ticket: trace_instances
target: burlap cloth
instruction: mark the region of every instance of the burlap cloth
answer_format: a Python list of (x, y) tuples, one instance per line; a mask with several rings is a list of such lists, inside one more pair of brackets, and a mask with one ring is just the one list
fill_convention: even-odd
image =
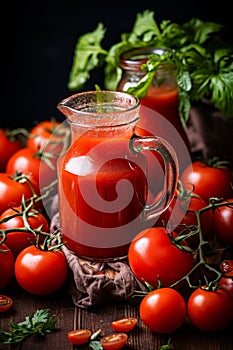
[[(64, 245), (63, 250), (70, 268), (71, 275), (69, 288), (74, 304), (82, 308), (87, 308), (95, 305), (99, 305), (119, 301), (134, 301), (138, 300), (134, 296), (135, 291), (146, 291), (146, 287), (136, 279), (128, 265), (128, 261), (119, 261), (112, 263), (98, 263), (81, 260), (71, 251)], [(190, 116), (187, 127), (187, 133), (191, 146), (192, 153), (207, 157), (219, 156), (233, 162), (233, 118), (226, 117), (220, 113), (207, 101), (202, 101), (190, 109)], [(57, 201), (57, 194), (49, 202), (51, 224), (51, 233), (59, 228), (59, 218)]]
[[(119, 301), (137, 302), (138, 298), (134, 296), (136, 291), (147, 291), (146, 287), (135, 278), (129, 266), (127, 261), (118, 261), (110, 263), (90, 262), (79, 258), (64, 245), (62, 249), (66, 257), (70, 270), (70, 277), (68, 283), (68, 287), (67, 291), (71, 294), (74, 304), (81, 308), (87, 308), (95, 305), (99, 305)], [(59, 228), (59, 215), (57, 212), (52, 219), (50, 228), (52, 233)]]

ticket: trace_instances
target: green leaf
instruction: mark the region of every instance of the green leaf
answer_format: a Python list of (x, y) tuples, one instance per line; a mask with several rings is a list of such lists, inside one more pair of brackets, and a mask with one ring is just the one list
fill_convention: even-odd
[(228, 116), (229, 116), (233, 117), (233, 105), (232, 100), (233, 102), (233, 72), (229, 73), (222, 73), (222, 74), (218, 76), (212, 77), (210, 85), (210, 88), (212, 92), (211, 101), (215, 106), (217, 108), (220, 110), (224, 111), (224, 113)]
[(160, 36), (160, 31), (154, 19), (154, 12), (149, 10), (146, 10), (142, 13), (138, 13), (132, 31), (129, 38), (129, 42), (134, 42), (132, 43), (141, 42), (139, 41), (149, 44), (154, 40), (155, 40), (157, 36)]
[(179, 112), (181, 119), (181, 123), (182, 121), (183, 125), (186, 125), (187, 122), (189, 117), (189, 113), (191, 106), (190, 97), (189, 99), (189, 94), (184, 90), (179, 89)]
[(101, 47), (101, 43), (105, 33), (105, 29), (102, 23), (99, 23), (95, 30), (91, 33), (87, 33), (80, 37), (76, 45), (71, 71), (69, 77), (68, 88), (72, 91), (80, 90), (83, 87), (90, 77), (90, 71), (97, 67), (103, 62), (102, 59), (107, 55), (107, 51)]
[(189, 22), (184, 23), (183, 26), (184, 30), (189, 33), (191, 38), (192, 38), (193, 42), (203, 45), (214, 34), (219, 32), (222, 28), (223, 26), (220, 24), (213, 22), (204, 22), (199, 19), (196, 18), (192, 18)]
[(100, 342), (99, 341), (95, 341), (93, 340), (89, 342), (88, 346), (94, 350), (103, 350), (103, 348)]
[(34, 314), (30, 316), (26, 316), (24, 321), (20, 323), (11, 323), (11, 331), (0, 331), (0, 344), (16, 344), (20, 345), (31, 335), (45, 336), (47, 334), (54, 332), (56, 323), (57, 322), (56, 317), (50, 315), (50, 309), (45, 309), (43, 310), (37, 310)]
[(152, 83), (154, 78), (155, 72), (149, 72), (151, 73), (146, 74), (135, 87), (131, 87), (126, 90), (126, 92), (135, 96), (136, 97), (140, 98), (144, 98), (146, 95), (149, 88)]
[(122, 74), (122, 70), (119, 66), (120, 62), (120, 58), (121, 54), (131, 48), (135, 47), (134, 45), (128, 42), (128, 37), (125, 33), (122, 37), (122, 41), (119, 43), (111, 47), (105, 60), (106, 61), (105, 74), (105, 87), (110, 90), (116, 90), (119, 82), (121, 80)]

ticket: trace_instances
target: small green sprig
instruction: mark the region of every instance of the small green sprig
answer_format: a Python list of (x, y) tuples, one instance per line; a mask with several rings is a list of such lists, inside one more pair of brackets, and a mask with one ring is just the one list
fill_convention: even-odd
[(43, 309), (41, 310), (37, 310), (34, 314), (30, 316), (26, 316), (24, 321), (20, 323), (11, 323), (11, 331), (0, 331), (0, 344), (12, 344), (21, 348), (24, 341), (30, 336), (39, 336), (43, 337), (47, 334), (49, 334), (55, 331), (55, 327), (57, 320), (55, 316), (50, 316), (50, 309)]

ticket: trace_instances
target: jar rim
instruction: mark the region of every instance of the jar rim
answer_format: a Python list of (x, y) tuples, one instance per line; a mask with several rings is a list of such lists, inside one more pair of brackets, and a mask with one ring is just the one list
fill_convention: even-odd
[[(146, 47), (136, 47), (123, 52), (120, 57), (120, 66), (122, 69), (137, 70), (142, 70), (141, 68), (142, 64), (145, 64), (148, 60), (149, 56), (152, 54), (156, 54), (161, 56), (163, 55), (165, 51), (169, 51), (170, 50), (166, 48)], [(167, 66), (172, 67), (172, 65), (170, 64), (164, 64), (163, 67)]]

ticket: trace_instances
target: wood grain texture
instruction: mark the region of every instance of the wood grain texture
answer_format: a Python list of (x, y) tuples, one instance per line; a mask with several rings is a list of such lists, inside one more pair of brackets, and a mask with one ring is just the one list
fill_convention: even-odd
[[(1, 330), (9, 330), (10, 322), (22, 322), (26, 316), (33, 313), (38, 309), (50, 308), (52, 314), (57, 316), (56, 332), (41, 339), (33, 338), (28, 338), (23, 345), (22, 350), (77, 350), (75, 349), (85, 350), (89, 349), (88, 345), (83, 345), (78, 347), (74, 347), (67, 341), (67, 332), (76, 328), (88, 328), (95, 332), (98, 328), (102, 330), (102, 335), (106, 335), (112, 332), (111, 324), (112, 320), (127, 316), (139, 317), (137, 304), (120, 303), (95, 307), (88, 309), (82, 309), (75, 307), (70, 297), (67, 293), (65, 287), (55, 294), (48, 296), (34, 296), (25, 292), (18, 286), (14, 284), (1, 291), (1, 294), (6, 294), (12, 297), (14, 302), (12, 309), (5, 313), (0, 314), (0, 326)], [(222, 331), (210, 333), (202, 332), (196, 329), (187, 322), (177, 331), (171, 334), (162, 335), (151, 332), (139, 319), (138, 325), (129, 335), (128, 345), (124, 349), (133, 350), (159, 350), (160, 346), (167, 343), (169, 336), (173, 339), (174, 350), (229, 350), (233, 349), (233, 336), (232, 334), (233, 324), (230, 324), (227, 328)], [(12, 350), (16, 348), (10, 346), (0, 344), (0, 350)]]

